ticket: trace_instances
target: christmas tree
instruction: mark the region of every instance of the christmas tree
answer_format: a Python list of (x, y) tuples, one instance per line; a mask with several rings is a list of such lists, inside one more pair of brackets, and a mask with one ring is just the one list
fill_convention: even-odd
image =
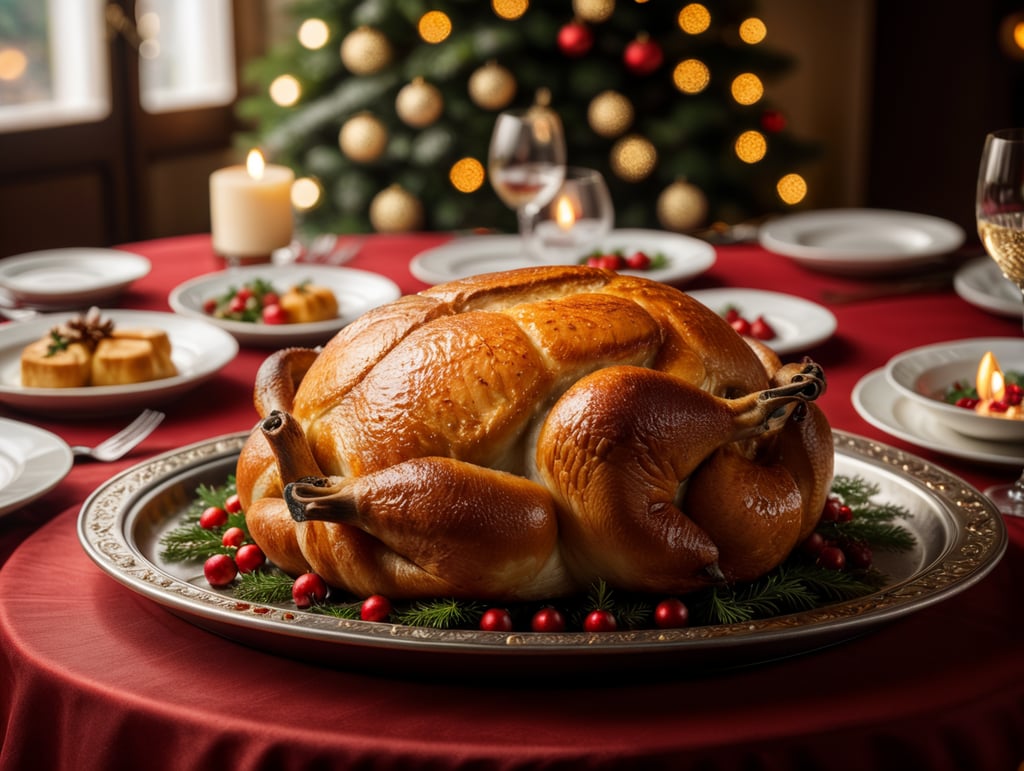
[(749, 0), (708, 0), (702, 4), (662, 0), (296, 0), (292, 7), (296, 33), (251, 66), (248, 75), (259, 90), (240, 104), (240, 116), (255, 128), (237, 139), (241, 149), (259, 145), (272, 160), (292, 166), (298, 178), (294, 196), (306, 230), (340, 232), (483, 228), (515, 230), (515, 218), (487, 184), (487, 150), (497, 112), (543, 100), (560, 115), (566, 131), (569, 164), (599, 169), (606, 177), (615, 205), (617, 227), (655, 227), (684, 232), (716, 222), (738, 222), (797, 204), (806, 191), (797, 168), (813, 156), (814, 148), (788, 134), (785, 117), (765, 96), (765, 83), (788, 70), (792, 60), (765, 47), (766, 29)]

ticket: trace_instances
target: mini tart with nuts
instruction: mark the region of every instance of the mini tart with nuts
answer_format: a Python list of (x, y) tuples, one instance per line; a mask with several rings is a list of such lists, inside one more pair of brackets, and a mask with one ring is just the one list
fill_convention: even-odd
[(112, 320), (102, 318), (98, 309), (92, 307), (89, 311), (51, 329), (46, 337), (31, 343), (23, 349), (20, 360), (22, 386), (40, 388), (73, 388), (77, 387), (131, 384), (175, 376), (178, 372), (171, 358), (171, 344), (165, 331), (151, 328), (116, 329)]

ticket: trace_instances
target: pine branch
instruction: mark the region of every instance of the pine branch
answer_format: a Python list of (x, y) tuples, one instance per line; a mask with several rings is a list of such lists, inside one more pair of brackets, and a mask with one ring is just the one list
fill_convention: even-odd
[(187, 562), (203, 560), (216, 554), (233, 554), (234, 549), (224, 546), (222, 542), (222, 534), (220, 530), (212, 530), (203, 528), (193, 523), (175, 529), (165, 534), (161, 539), (160, 543), (163, 548), (160, 555), (163, 560), (170, 562)]
[(465, 602), (450, 598), (430, 601), (420, 601), (403, 610), (395, 612), (395, 619), (398, 623), (440, 629), (445, 629), (476, 626), (485, 609), (484, 604), (477, 602)]
[(272, 570), (267, 571), (259, 570), (242, 574), (238, 583), (235, 588), (235, 596), (240, 600), (265, 604), (270, 604), (286, 602), (292, 598), (293, 579), (280, 571)]

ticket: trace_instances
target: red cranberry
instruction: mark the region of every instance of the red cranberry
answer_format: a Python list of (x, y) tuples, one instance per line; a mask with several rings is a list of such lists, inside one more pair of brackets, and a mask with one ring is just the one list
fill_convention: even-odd
[(531, 629), (535, 632), (542, 632), (555, 633), (564, 631), (566, 627), (565, 619), (562, 613), (557, 609), (553, 607), (546, 607), (537, 611), (534, 615), (531, 621)]
[(326, 598), (328, 589), (325, 582), (320, 576), (314, 573), (305, 573), (296, 578), (292, 587), (292, 596), (297, 607), (301, 609), (308, 608), (315, 602), (323, 602)]
[(238, 494), (233, 494), (226, 499), (224, 507), (225, 510), (230, 513), (237, 513), (241, 512), (242, 508), (239, 496)]
[(688, 608), (682, 601), (676, 598), (669, 598), (660, 602), (656, 607), (654, 613), (654, 620), (657, 627), (664, 629), (686, 627), (689, 620)]
[(199, 525), (205, 529), (214, 529), (222, 526), (227, 522), (228, 514), (224, 509), (214, 506), (209, 506), (200, 514)]
[(260, 547), (254, 543), (250, 543), (239, 547), (235, 557), (236, 564), (240, 572), (245, 573), (249, 573), (258, 569), (265, 563), (266, 559), (265, 555)]
[(617, 630), (617, 622), (613, 614), (607, 610), (597, 609), (588, 614), (584, 621), (584, 630), (590, 632), (610, 632)]
[(204, 576), (212, 588), (222, 588), (228, 586), (234, 579), (237, 573), (237, 568), (235, 563), (230, 556), (222, 554), (210, 556), (204, 563)]
[(231, 527), (226, 530), (222, 537), (222, 545), (229, 547), (239, 547), (245, 541), (245, 533), (240, 527)]
[(386, 620), (392, 611), (392, 607), (390, 601), (382, 595), (377, 594), (367, 597), (362, 603), (360, 609), (360, 619), (373, 622), (381, 622)]
[(836, 546), (826, 546), (820, 552), (818, 558), (818, 562), (823, 568), (839, 571), (844, 570), (846, 563), (846, 556), (842, 549)]
[(484, 612), (479, 623), (479, 629), (486, 631), (510, 632), (513, 628), (512, 617), (507, 610), (500, 608), (490, 608)]

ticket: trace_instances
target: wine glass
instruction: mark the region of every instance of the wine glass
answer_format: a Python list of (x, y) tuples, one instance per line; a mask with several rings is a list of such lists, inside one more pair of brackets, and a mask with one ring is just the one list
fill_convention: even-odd
[[(976, 201), (976, 216), (979, 235), (987, 253), (997, 264), (1007, 278), (1015, 283), (1024, 295), (1024, 128), (1013, 128), (992, 132), (986, 136), (979, 170)], [(1024, 516), (1024, 472), (1013, 485), (1002, 485), (989, 488), (985, 492), (1004, 515)]]
[(491, 137), (488, 160), (491, 185), (501, 200), (517, 212), (520, 233), (525, 238), (531, 219), (541, 207), (550, 201), (561, 186), (565, 176), (566, 154), (564, 132), (558, 115), (547, 107), (534, 106), (524, 110), (511, 110), (500, 113), (496, 120)]

